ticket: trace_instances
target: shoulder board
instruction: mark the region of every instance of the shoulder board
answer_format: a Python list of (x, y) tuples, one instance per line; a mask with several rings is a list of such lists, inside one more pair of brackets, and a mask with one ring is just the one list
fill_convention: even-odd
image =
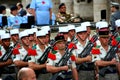
[(36, 45), (35, 43), (32, 47), (32, 49), (36, 49)]
[(28, 55), (31, 56), (36, 56), (37, 54), (36, 50), (34, 49), (30, 49), (32, 48), (28, 49)]
[(0, 47), (0, 52), (1, 50), (1, 45)]
[(14, 48), (12, 52), (14, 54), (12, 55), (16, 55), (20, 54), (19, 49), (18, 48)]
[(58, 52), (54, 50), (53, 49), (52, 53), (55, 54)]
[(56, 55), (52, 53), (49, 52), (48, 54), (48, 58), (53, 59), (51, 60), (56, 60)]
[(72, 61), (76, 61), (76, 57), (73, 55), (71, 55), (71, 59)]

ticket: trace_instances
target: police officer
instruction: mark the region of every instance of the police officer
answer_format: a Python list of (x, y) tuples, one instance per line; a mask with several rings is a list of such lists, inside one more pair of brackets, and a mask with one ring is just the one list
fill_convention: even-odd
[[(56, 40), (55, 46), (58, 48), (57, 52), (58, 51), (56, 54), (50, 53), (48, 59), (47, 66), (46, 67), (48, 72), (55, 73), (62, 71), (65, 71), (65, 73), (64, 73), (59, 76), (58, 76), (56, 80), (72, 80), (70, 79), (78, 80), (78, 76), (75, 63), (75, 59), (71, 59), (71, 58), (67, 61), (67, 65), (59, 66), (55, 66), (55, 64), (59, 62), (59, 61), (65, 53), (65, 42), (66, 44), (65, 39), (63, 35), (59, 35), (55, 37), (55, 42)], [(63, 78), (61, 78), (61, 76), (66, 76)], [(69, 68), (68, 66), (69, 64)]]
[(115, 22), (115, 20), (120, 19), (120, 14), (119, 7), (119, 3), (117, 3), (113, 2), (111, 5), (111, 9), (112, 15), (111, 13), (110, 19), (111, 25), (114, 31), (116, 29)]
[(111, 67), (112, 70), (110, 71), (108, 68), (106, 72), (105, 70), (105, 76), (103, 76), (99, 75), (99, 72), (98, 74), (99, 76), (99, 80), (118, 80), (118, 77), (116, 65), (118, 62), (117, 63), (118, 59), (117, 57), (119, 56), (117, 56), (110, 61), (105, 61), (103, 60), (107, 54), (107, 53), (110, 49), (111, 48), (108, 44), (109, 36), (109, 32), (108, 28), (103, 28), (99, 30), (99, 40), (101, 44), (100, 48), (99, 46), (100, 53), (98, 57), (94, 57), (97, 58), (96, 63), (95, 61), (96, 66), (100, 67), (97, 69), (99, 69), (98, 72), (102, 69), (103, 68), (107, 66)]
[(72, 17), (72, 15), (66, 12), (66, 5), (63, 3), (62, 2), (59, 6), (59, 12), (56, 16), (56, 21), (59, 23), (63, 23), (70, 22), (70, 21)]
[[(15, 79), (15, 74), (12, 74), (15, 72), (13, 67), (12, 66), (13, 63), (11, 55), (10, 57), (9, 55), (5, 61), (2, 60), (5, 59), (5, 55), (8, 55), (9, 54), (8, 50), (10, 49), (10, 34), (8, 33), (6, 33), (1, 35), (2, 45), (1, 43), (2, 47), (1, 45), (0, 56), (0, 61), (1, 59), (0, 64), (0, 74), (2, 77), (3, 78), (9, 75), (13, 76), (11, 75), (13, 75)], [(7, 53), (6, 54), (6, 52), (7, 52)]]
[[(44, 80), (48, 80), (48, 79), (50, 75), (48, 74), (42, 74), (41, 70), (45, 68), (46, 68), (46, 63), (41, 64), (41, 62), (39, 60), (43, 54), (47, 47), (46, 47), (45, 43), (46, 35), (44, 31), (45, 30), (41, 30), (37, 32), (36, 31), (36, 35), (38, 40), (38, 44), (36, 45), (36, 49), (35, 49), (37, 53), (36, 55), (30, 56), (31, 58), (29, 61), (29, 67), (33, 69), (34, 71), (35, 69), (36, 74), (38, 79), (40, 80), (44, 78)], [(45, 60), (45, 62), (46, 62), (46, 61)]]
[(22, 23), (22, 18), (21, 17), (16, 14), (18, 14), (17, 7), (16, 5), (12, 5), (10, 9), (11, 10), (11, 14), (8, 18), (8, 28), (20, 28), (20, 24)]

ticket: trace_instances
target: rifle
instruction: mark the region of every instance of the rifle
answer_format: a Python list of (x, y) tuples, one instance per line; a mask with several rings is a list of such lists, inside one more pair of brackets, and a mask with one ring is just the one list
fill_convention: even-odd
[(40, 64), (44, 64), (47, 60), (48, 56), (48, 54), (52, 48), (50, 45), (44, 52), (40, 58), (39, 57), (38, 61)]
[(109, 39), (108, 44), (111, 45), (111, 41), (118, 36), (118, 32), (116, 30), (115, 33), (114, 31)]
[[(92, 50), (93, 47), (95, 42), (97, 41), (98, 37), (97, 35), (93, 35), (91, 39), (91, 41), (90, 39), (87, 45), (84, 49), (78, 56), (78, 57), (82, 58), (88, 56), (89, 55), (91, 50)], [(83, 63), (82, 64), (83, 66), (87, 68), (89, 66), (87, 64)], [(78, 71), (81, 65), (77, 65), (77, 69)]]
[[(117, 44), (111, 47), (107, 54), (104, 58), (103, 60), (106, 61), (111, 61), (114, 57), (115, 59), (115, 54), (117, 50), (120, 43), (120, 41), (118, 41)], [(99, 74), (104, 77), (105, 76), (105, 72), (108, 70), (112, 72), (114, 70), (109, 66), (105, 66), (107, 67), (104, 67), (99, 70)]]
[(11, 57), (13, 49), (16, 47), (19, 41), (17, 41), (14, 45), (9, 47), (5, 54), (0, 58), (0, 62), (4, 62), (8, 60), (9, 57)]
[[(72, 54), (72, 52), (74, 49), (74, 47), (71, 48), (73, 49), (67, 49), (65, 53), (61, 59), (60, 59), (58, 63), (55, 64), (56, 67), (64, 66), (68, 63), (67, 62)], [(51, 77), (51, 79), (49, 80), (56, 80), (59, 75), (63, 73), (61, 72), (65, 72), (64, 71), (60, 71), (56, 73)]]
[(30, 58), (27, 53), (23, 60), (25, 62), (27, 62)]

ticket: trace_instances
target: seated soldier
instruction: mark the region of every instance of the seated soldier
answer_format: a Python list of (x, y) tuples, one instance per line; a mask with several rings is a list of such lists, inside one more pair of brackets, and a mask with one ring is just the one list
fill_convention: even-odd
[[(61, 34), (57, 34), (59, 35), (55, 37), (55, 42), (56, 40), (55, 45), (58, 49), (57, 52), (58, 50), (58, 52), (54, 54), (55, 53), (49, 53), (48, 56), (48, 61), (46, 65), (46, 67), (47, 71), (53, 73), (58, 73), (56, 72), (60, 73), (58, 72), (63, 71), (65, 72), (61, 72), (61, 74), (57, 76), (58, 77), (54, 80), (72, 80), (70, 79), (78, 80), (78, 74), (76, 68), (75, 61), (75, 57), (72, 53), (72, 55), (70, 55), (70, 57), (66, 63), (68, 64), (64, 65), (59, 66), (55, 64), (58, 64), (61, 59), (61, 57), (62, 59), (65, 54), (66, 54), (65, 51), (66, 53), (65, 49), (65, 45), (66, 47), (65, 42), (66, 44), (64, 36)], [(67, 55), (66, 59), (68, 57)], [(65, 63), (63, 62), (62, 62), (60, 63)], [(54, 77), (51, 78), (52, 80), (53, 78)], [(54, 74), (52, 75), (54, 76)]]

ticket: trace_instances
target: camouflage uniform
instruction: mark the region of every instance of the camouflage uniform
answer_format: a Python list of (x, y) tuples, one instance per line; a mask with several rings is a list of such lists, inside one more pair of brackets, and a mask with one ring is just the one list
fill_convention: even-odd
[(72, 14), (66, 13), (58, 13), (56, 16), (56, 21), (60, 23), (71, 22)]

